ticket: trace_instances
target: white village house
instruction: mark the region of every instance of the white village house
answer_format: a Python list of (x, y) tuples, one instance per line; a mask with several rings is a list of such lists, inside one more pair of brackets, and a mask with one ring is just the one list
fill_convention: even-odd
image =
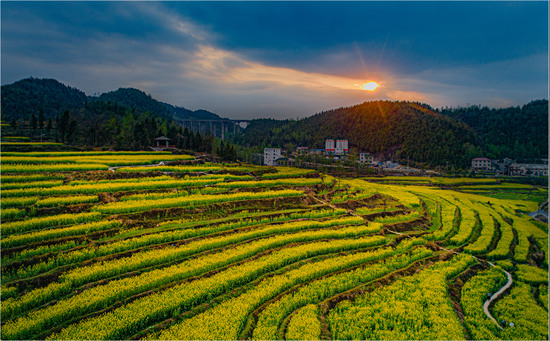
[(492, 168), (492, 163), (490, 159), (486, 158), (474, 158), (473, 160), (472, 158), (471, 166), (474, 171), (490, 171)]
[(359, 162), (363, 164), (372, 164), (373, 162), (373, 155), (369, 153), (360, 153), (359, 158)]
[(274, 166), (277, 165), (276, 160), (280, 158), (281, 158), (281, 148), (264, 148), (264, 165)]

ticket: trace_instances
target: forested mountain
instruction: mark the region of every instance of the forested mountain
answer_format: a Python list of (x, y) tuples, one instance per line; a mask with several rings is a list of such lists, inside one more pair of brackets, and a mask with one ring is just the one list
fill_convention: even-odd
[(119, 88), (118, 90), (102, 94), (96, 98), (92, 98), (93, 100), (105, 102), (110, 102), (142, 112), (149, 112), (157, 116), (169, 119), (183, 120), (187, 119), (212, 120), (222, 120), (223, 118), (213, 113), (203, 110), (192, 111), (182, 107), (175, 106), (155, 100), (151, 96), (140, 90), (132, 88)]
[(173, 140), (169, 143), (179, 148), (211, 153), (214, 147), (214, 136), (202, 134), (192, 132), (173, 121), (150, 113), (127, 108), (111, 102), (89, 101), (79, 109), (67, 110), (51, 119), (41, 121), (40, 116), (32, 115), (30, 121), (13, 121), (1, 130), (3, 135), (27, 136), (34, 140), (38, 140), (62, 142), (73, 146), (114, 148), (120, 150), (133, 150), (146, 149), (154, 144), (154, 138), (161, 136), (166, 136)]
[(29, 78), (2, 87), (2, 120), (10, 124), (3, 125), (2, 136), (27, 136), (34, 140), (63, 142), (74, 146), (91, 147), (103, 147), (127, 150), (148, 148), (153, 145), (155, 137), (166, 136), (172, 139), (171, 144), (179, 148), (211, 153), (216, 152), (225, 159), (235, 159), (235, 148), (228, 144), (217, 146), (213, 135), (195, 133), (183, 128), (175, 119), (221, 119), (218, 115), (202, 110), (192, 111), (157, 101), (139, 89), (123, 88), (95, 97), (86, 96), (82, 91), (66, 86), (56, 80)]
[(28, 121), (31, 115), (39, 116), (42, 110), (45, 119), (55, 119), (56, 115), (61, 113), (66, 110), (75, 110), (84, 106), (88, 99), (85, 93), (75, 88), (69, 87), (53, 79), (47, 79), (27, 78), (1, 87), (1, 98), (2, 120), (7, 121), (23, 119)]
[(464, 108), (447, 109), (441, 110), (442, 114), (464, 122), (473, 128), (481, 140), (486, 156), (490, 158), (502, 158), (506, 157), (517, 158), (536, 158), (547, 157), (548, 151), (548, 100), (535, 100), (521, 107), (512, 107), (500, 109), (489, 109), (488, 107), (472, 106)]
[(126, 108), (130, 108), (136, 111), (143, 112), (148, 112), (156, 116), (162, 117), (166, 119), (171, 117), (168, 106), (152, 98), (151, 96), (140, 90), (132, 88), (119, 88), (118, 90), (104, 93), (97, 97), (90, 97), (91, 101), (98, 102), (113, 103)]
[(67, 86), (54, 79), (27, 78), (1, 87), (2, 115), (2, 120), (6, 121), (17, 120), (30, 120), (33, 114), (38, 117), (43, 110), (44, 120), (53, 119), (67, 110), (73, 112), (78, 111), (91, 103), (100, 102), (111, 103), (141, 113), (147, 112), (152, 115), (166, 119), (211, 119), (218, 120), (222, 119), (216, 114), (203, 110), (192, 111), (187, 109), (158, 101), (140, 90), (132, 88), (119, 88), (118, 90), (102, 94), (98, 97), (88, 96), (82, 91)]
[(371, 152), (379, 157), (392, 158), (403, 161), (408, 159), (433, 166), (449, 164), (464, 168), (472, 157), (481, 156), (482, 152), (475, 132), (465, 124), (437, 113), (427, 106), (415, 103), (382, 101), (373, 101), (346, 108), (341, 108), (325, 112), (297, 121), (253, 120), (237, 142), (250, 146), (254, 145), (269, 146), (284, 146), (288, 147), (305, 146), (312, 148), (324, 148), (324, 142), (326, 138), (341, 139), (348, 139), (351, 148), (358, 152)]

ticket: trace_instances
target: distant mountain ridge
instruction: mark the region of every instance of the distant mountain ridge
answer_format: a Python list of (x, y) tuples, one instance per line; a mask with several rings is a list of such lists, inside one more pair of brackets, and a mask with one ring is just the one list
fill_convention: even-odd
[[(422, 103), (399, 101), (372, 101), (349, 107), (330, 110), (299, 120), (284, 120), (260, 119), (252, 120), (245, 130), (233, 137), (233, 142), (261, 151), (263, 147), (276, 147), (291, 148), (299, 146), (307, 146), (311, 148), (324, 148), (325, 138), (348, 138), (351, 149), (356, 152), (370, 152), (382, 159), (392, 159), (403, 162), (411, 159), (413, 165), (469, 167), (471, 159), (477, 157), (527, 159), (548, 158), (548, 100), (535, 100), (523, 106), (498, 109), (477, 106), (439, 110)], [(27, 127), (32, 126), (28, 122), (41, 117), (46, 121), (55, 120), (67, 111), (74, 124), (74, 134), (62, 133), (64, 139), (85, 145), (100, 146), (103, 140), (97, 136), (105, 133), (126, 136), (109, 144), (124, 148), (129, 145), (123, 141), (135, 140), (141, 142), (133, 145), (137, 148), (151, 142), (147, 140), (167, 133), (172, 139), (181, 127), (177, 121), (190, 119), (205, 120), (228, 120), (205, 110), (193, 111), (161, 102), (140, 90), (132, 88), (122, 88), (96, 96), (88, 96), (82, 91), (65, 85), (54, 79), (27, 78), (1, 87), (2, 120), (9, 122), (13, 120), (26, 122)], [(153, 127), (147, 139), (139, 137), (149, 124)]]
[(149, 95), (142, 91), (134, 88), (120, 88), (117, 90), (102, 94), (97, 99), (97, 100), (116, 103), (123, 106), (137, 109), (141, 111), (148, 111), (162, 117), (178, 120), (194, 119), (199, 120), (225, 120), (216, 114), (202, 109), (194, 111), (181, 107), (174, 106), (170, 104), (161, 102), (154, 99)]
[(122, 88), (96, 96), (88, 96), (83, 92), (75, 88), (69, 87), (54, 79), (40, 79), (30, 77), (1, 87), (2, 117), (3, 121), (20, 120), (28, 120), (30, 116), (34, 114), (38, 116), (42, 109), (45, 119), (53, 119), (66, 110), (77, 112), (82, 108), (95, 102), (108, 102), (140, 112), (149, 112), (154, 115), (166, 119), (178, 120), (191, 119), (202, 119), (225, 120), (218, 115), (201, 109), (195, 111), (165, 103), (156, 100), (141, 90), (133, 88)]

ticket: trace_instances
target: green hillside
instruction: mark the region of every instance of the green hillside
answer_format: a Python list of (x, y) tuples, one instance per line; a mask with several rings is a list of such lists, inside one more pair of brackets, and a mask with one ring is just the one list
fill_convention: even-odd
[(348, 139), (351, 148), (359, 152), (368, 152), (401, 160), (408, 159), (434, 166), (440, 164), (445, 165), (446, 161), (454, 165), (463, 167), (474, 157), (481, 153), (480, 144), (475, 132), (465, 124), (449, 117), (438, 114), (429, 108), (415, 103), (382, 101), (373, 101), (346, 108), (341, 108), (321, 113), (299, 121), (254, 120), (247, 128), (239, 142), (246, 145), (279, 146), (308, 146), (312, 148), (324, 148), (324, 141), (328, 138), (339, 138)]
[(491, 158), (502, 158), (506, 157), (517, 158), (536, 158), (547, 157), (548, 151), (548, 100), (536, 100), (522, 106), (499, 109), (489, 109), (488, 107), (474, 106), (463, 108), (448, 109), (442, 110), (443, 114), (466, 123), (474, 129), (483, 143), (486, 155)]

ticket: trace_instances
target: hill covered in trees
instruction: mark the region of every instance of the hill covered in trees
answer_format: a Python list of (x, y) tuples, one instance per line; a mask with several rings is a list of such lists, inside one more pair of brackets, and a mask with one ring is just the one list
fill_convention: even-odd
[(472, 158), (483, 156), (495, 157), (536, 158), (544, 157), (548, 146), (548, 130), (546, 121), (548, 116), (548, 101), (533, 102), (521, 108), (465, 110), (446, 110), (441, 112), (423, 104), (406, 102), (374, 101), (350, 107), (331, 110), (300, 120), (287, 120), (283, 121), (266, 119), (253, 120), (242, 135), (236, 139), (237, 143), (247, 146), (279, 146), (289, 148), (304, 146), (311, 148), (324, 148), (324, 142), (326, 138), (348, 139), (351, 148), (357, 152), (370, 152), (381, 158), (390, 158), (403, 162), (409, 159), (416, 163), (425, 164), (433, 167), (450, 165), (460, 168), (468, 167)]
[(140, 90), (132, 88), (119, 88), (118, 90), (102, 94), (96, 98), (92, 98), (93, 101), (109, 102), (113, 103), (142, 112), (149, 112), (164, 118), (178, 120), (192, 119), (201, 120), (224, 120), (220, 116), (205, 110), (198, 110), (194, 111), (181, 107), (175, 106), (155, 100), (149, 95)]
[(463, 108), (447, 109), (441, 110), (442, 114), (464, 122), (473, 128), (481, 140), (486, 156), (490, 158), (502, 158), (506, 157), (517, 158), (538, 158), (547, 155), (548, 151), (548, 100), (537, 100), (521, 106), (498, 109), (491, 109), (487, 107), (473, 106)]
[(1, 87), (2, 113), (2, 120), (6, 121), (17, 120), (30, 120), (32, 115), (38, 116), (42, 114), (45, 120), (54, 119), (65, 111), (75, 112), (98, 102), (112, 104), (137, 112), (147, 113), (165, 119), (223, 119), (219, 116), (205, 110), (198, 110), (194, 111), (158, 101), (142, 91), (134, 88), (120, 88), (115, 91), (104, 93), (98, 96), (88, 96), (80, 90), (65, 85), (54, 79), (27, 78)]
[(29, 78), (2, 87), (2, 118), (3, 122), (2, 135), (26, 136), (34, 140), (63, 142), (73, 146), (114, 148), (124, 150), (145, 149), (153, 145), (155, 137), (166, 136), (172, 139), (171, 144), (179, 148), (201, 152), (216, 153), (226, 159), (235, 159), (236, 155), (234, 147), (228, 144), (222, 145), (210, 134), (202, 134), (185, 129), (175, 120), (180, 119), (222, 119), (218, 115), (202, 110), (193, 111), (157, 101), (139, 89), (123, 88), (96, 97), (88, 96), (82, 91), (67, 86), (53, 79), (43, 79)]
[(42, 115), (44, 119), (52, 119), (66, 110), (75, 110), (82, 107), (89, 101), (89, 97), (83, 92), (77, 89), (65, 85), (54, 79), (47, 79), (27, 78), (1, 87), (1, 98), (2, 120), (6, 121), (19, 120), (30, 120), (33, 114), (37, 116)]
[(238, 142), (247, 145), (284, 146), (290, 147), (305, 146), (312, 148), (324, 148), (324, 142), (326, 138), (348, 139), (351, 148), (359, 152), (370, 152), (380, 157), (393, 158), (397, 160), (411, 160), (433, 166), (444, 165), (448, 162), (458, 166), (466, 164), (471, 157), (482, 153), (475, 132), (465, 124), (437, 113), (426, 107), (415, 103), (382, 101), (373, 101), (346, 108), (341, 108), (325, 112), (297, 121), (256, 120), (251, 122)]

